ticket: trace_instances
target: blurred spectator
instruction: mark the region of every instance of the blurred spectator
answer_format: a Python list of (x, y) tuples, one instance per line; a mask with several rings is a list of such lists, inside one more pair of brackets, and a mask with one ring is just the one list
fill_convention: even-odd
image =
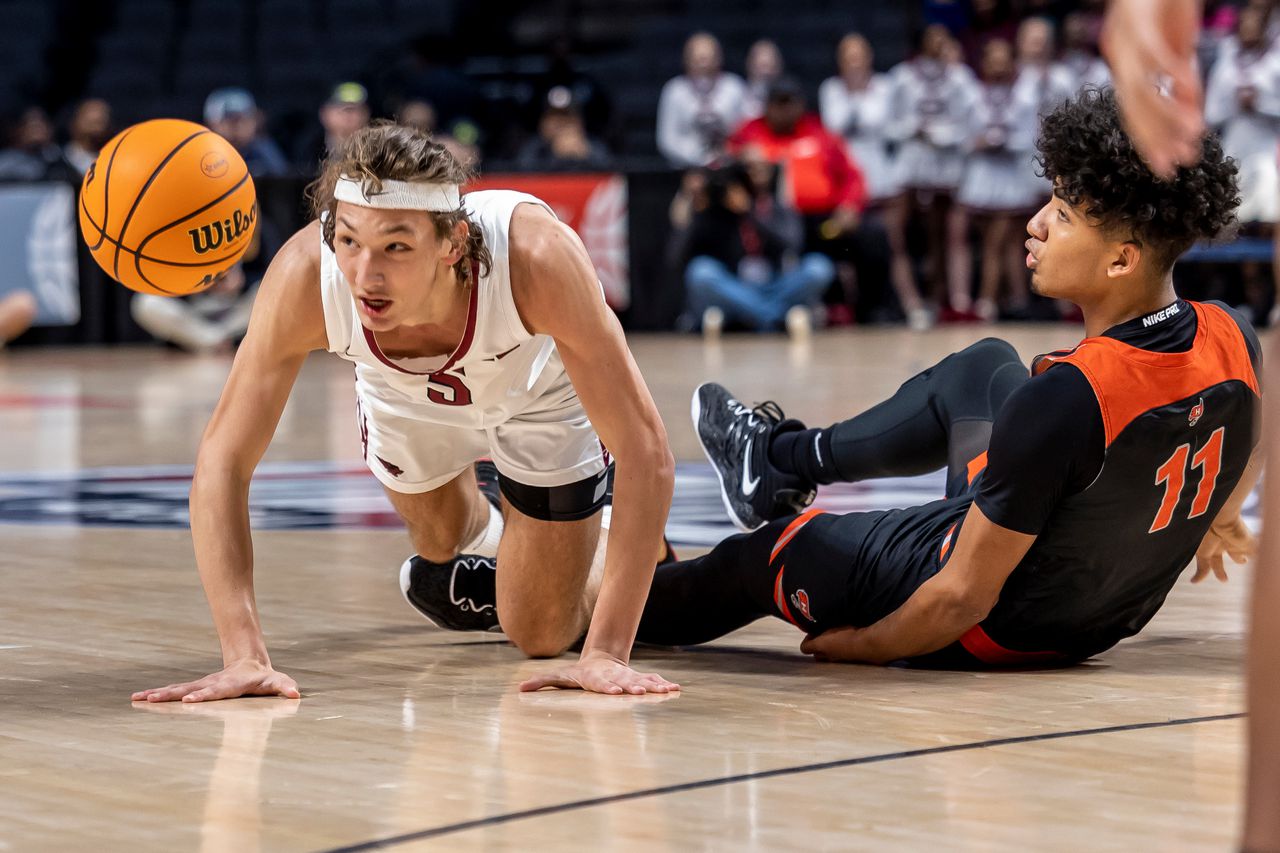
[[(834, 266), (824, 255), (813, 253), (796, 258), (800, 250), (801, 230), (795, 214), (776, 202), (767, 191), (758, 195), (747, 168), (735, 163), (708, 174), (701, 209), (694, 212), (686, 248), (685, 278), (688, 313), (701, 318), (703, 333), (714, 338), (727, 322), (764, 332), (784, 328), (794, 337), (806, 338), (813, 326), (811, 307), (834, 279)], [(766, 172), (761, 181), (768, 182), (771, 165), (761, 162)]]
[(432, 135), (435, 142), (448, 149), (458, 162), (465, 164), (472, 168), (478, 168), (480, 161), (480, 152), (476, 142), (478, 138), (478, 129), (468, 120), (458, 120), (450, 133), (437, 129), (437, 117), (433, 105), (421, 99), (413, 99), (401, 105), (396, 115), (396, 121), (400, 124), (417, 129)]
[(538, 135), (527, 142), (518, 155), (517, 161), (520, 168), (528, 170), (607, 169), (611, 164), (611, 156), (602, 143), (588, 137), (581, 117), (567, 88), (560, 87), (550, 90), (544, 111), (539, 122)]
[(1017, 20), (1012, 10), (1010, 0), (971, 0), (971, 16), (968, 24), (958, 37), (965, 55), (966, 62), (975, 68), (980, 65), (985, 44), (992, 39), (1003, 39), (1012, 43), (1016, 35)]
[(1018, 73), (1015, 85), (1019, 97), (1035, 104), (1038, 114), (1042, 117), (1073, 96), (1076, 90), (1074, 77), (1067, 68), (1054, 62), (1054, 26), (1047, 18), (1038, 18), (1025, 19), (1019, 26), (1016, 41)]
[(892, 87), (887, 75), (874, 73), (872, 48), (866, 37), (852, 32), (842, 39), (837, 50), (837, 63), (839, 74), (824, 81), (819, 88), (819, 104), (822, 121), (831, 132), (843, 137), (866, 182), (868, 202), (873, 205), (884, 203), (900, 193), (886, 143), (885, 132), (889, 117)]
[[(1066, 67), (1053, 62), (1054, 50), (1054, 31), (1049, 19), (1036, 17), (1024, 20), (1019, 27), (1016, 44), (1018, 71), (1014, 87), (1014, 98), (1034, 110), (1041, 119), (1062, 103), (1070, 99), (1076, 91), (1075, 80)], [(1034, 152), (1028, 152), (1025, 157), (1024, 180), (1028, 183), (1027, 192), (1036, 198), (1036, 208), (1049, 198), (1052, 188), (1048, 179), (1040, 175)]]
[(783, 169), (783, 194), (812, 225), (834, 216), (851, 229), (855, 227), (860, 213), (866, 203), (866, 192), (862, 173), (849, 157), (842, 139), (829, 132), (816, 114), (807, 112), (803, 90), (793, 78), (783, 77), (775, 81), (769, 90), (763, 115), (742, 125), (730, 138), (729, 149), (735, 155), (751, 149)]
[(437, 129), (437, 117), (434, 107), (429, 103), (420, 99), (413, 99), (401, 105), (396, 115), (396, 120), (399, 124), (416, 129), (429, 134), (435, 134)]
[(706, 165), (722, 152), (726, 138), (741, 121), (743, 102), (746, 93), (745, 84), (738, 76), (722, 71), (722, 54), (720, 44), (714, 36), (704, 32), (689, 37), (684, 49), (685, 73), (666, 82), (660, 97), (657, 119), (657, 147), (672, 166), (681, 167)]
[(252, 177), (271, 177), (287, 175), (291, 170), (285, 156), (276, 144), (263, 133), (263, 115), (251, 94), (242, 88), (221, 88), (210, 93), (204, 104), (204, 120), (211, 129), (229, 141), (243, 158)]
[(1012, 96), (1016, 70), (1011, 43), (995, 38), (984, 49), (980, 95), (975, 107), (968, 146), (970, 151), (949, 224), (950, 281), (951, 305), (956, 311), (967, 311), (973, 270), (968, 228), (971, 218), (979, 220), (983, 230), (979, 298), (972, 305), (972, 312), (987, 323), (997, 318), (999, 289), (1003, 272), (1009, 286), (1009, 309), (1016, 313), (1025, 310), (1028, 298), (1023, 248), (1020, 237), (1027, 213), (1040, 200), (1023, 178), (1026, 159), (1034, 150), (1038, 121), (1034, 106)]
[(1102, 87), (1110, 84), (1110, 72), (1104, 60), (1100, 56), (1097, 48), (1099, 23), (1083, 12), (1072, 12), (1063, 19), (1063, 34), (1064, 50), (1059, 63), (1071, 75), (1073, 93), (1087, 86)]
[(1240, 221), (1274, 223), (1280, 216), (1280, 177), (1277, 173), (1276, 154), (1280, 131), (1280, 53), (1267, 42), (1265, 31), (1265, 18), (1262, 11), (1251, 6), (1240, 11), (1235, 35), (1227, 40), (1233, 44), (1211, 68), (1205, 97), (1205, 120), (1220, 131), (1225, 153), (1236, 159), (1239, 170), (1239, 183), (1243, 199), (1238, 214)]
[(0, 299), (0, 348), (26, 331), (34, 322), (37, 312), (37, 303), (33, 294), (25, 290), (18, 290)]
[(80, 102), (73, 112), (68, 125), (68, 142), (62, 151), (65, 159), (81, 176), (87, 171), (96, 159), (101, 148), (112, 136), (112, 115), (109, 103), (101, 98), (89, 98)]
[(7, 135), (8, 147), (0, 151), (0, 180), (33, 181), (71, 176), (71, 166), (63, 159), (61, 151), (54, 141), (54, 128), (46, 112), (40, 106), (31, 106), (24, 110), (11, 126)]
[(598, 137), (607, 135), (610, 128), (612, 105), (607, 92), (594, 78), (578, 70), (573, 64), (572, 41), (568, 36), (562, 35), (552, 41), (548, 56), (549, 64), (545, 74), (539, 82), (534, 102), (539, 107), (546, 103), (551, 91), (558, 88), (567, 89), (588, 133)]
[(453, 35), (425, 34), (412, 39), (408, 49), (390, 67), (376, 71), (380, 101), (388, 113), (394, 111), (387, 107), (413, 100), (422, 100), (432, 105), (440, 127), (450, 127), (462, 120), (473, 122), (484, 117), (476, 113), (483, 101), (483, 95), (476, 83), (460, 70), (466, 59), (466, 47)]
[(774, 41), (767, 39), (760, 39), (752, 44), (746, 56), (745, 66), (747, 91), (744, 100), (742, 119), (747, 120), (762, 116), (769, 88), (775, 79), (781, 76), (785, 68), (784, 61), (780, 50)]
[(893, 93), (888, 136), (899, 144), (895, 162), (897, 182), (907, 191), (891, 206), (888, 217), (892, 250), (892, 281), (911, 329), (924, 330), (933, 324), (933, 313), (926, 305), (915, 282), (914, 264), (906, 246), (905, 226), (914, 207), (922, 208), (926, 216), (929, 263), (936, 289), (946, 281), (945, 230), (949, 203), (963, 176), (966, 155), (962, 145), (968, 136), (972, 110), (977, 99), (977, 82), (967, 66), (945, 60), (953, 41), (945, 28), (935, 24), (923, 30), (917, 55), (891, 70)]
[(368, 125), (370, 118), (367, 89), (357, 82), (344, 82), (335, 87), (319, 112), (320, 126), (303, 139), (295, 159), (298, 166), (307, 175), (314, 174), (322, 161), (332, 152), (340, 148), (355, 132)]
[(265, 219), (259, 219), (258, 226), (241, 261), (231, 268), (206, 291), (187, 297), (177, 298), (146, 294), (134, 294), (130, 303), (131, 313), (138, 324), (157, 339), (193, 353), (229, 352), (246, 333), (258, 285), (279, 245), (274, 229)]
[[(1239, 221), (1255, 232), (1270, 233), (1280, 218), (1280, 170), (1277, 165), (1277, 144), (1280, 139), (1280, 51), (1271, 44), (1266, 33), (1266, 9), (1248, 6), (1240, 10), (1234, 35), (1224, 41), (1220, 57), (1210, 71), (1205, 96), (1205, 122), (1220, 132), (1225, 153), (1236, 160), (1241, 201), (1237, 214)], [(1256, 322), (1262, 322), (1273, 295), (1263, 283), (1258, 263), (1242, 264), (1242, 278), (1246, 303)]]
[(817, 115), (807, 111), (803, 90), (793, 78), (781, 77), (770, 88), (763, 117), (744, 124), (730, 140), (730, 151), (745, 159), (758, 156), (781, 167), (781, 194), (804, 218), (806, 250), (822, 252), (840, 263), (842, 288), (851, 309), (854, 301), (854, 265), (868, 253), (861, 232), (862, 212), (866, 205), (866, 189), (861, 169), (850, 157), (844, 140), (826, 129)]

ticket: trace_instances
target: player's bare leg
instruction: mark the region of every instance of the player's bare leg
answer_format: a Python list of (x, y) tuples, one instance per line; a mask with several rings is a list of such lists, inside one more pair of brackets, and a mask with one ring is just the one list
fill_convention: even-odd
[(489, 505), (478, 488), (474, 470), (469, 468), (451, 481), (432, 491), (415, 494), (405, 494), (386, 489), (390, 501), (408, 529), (412, 543), (418, 555), (433, 562), (441, 563), (449, 561), (459, 554), (462, 545), (473, 540), (483, 529), (489, 518)]
[(530, 657), (551, 657), (561, 654), (586, 631), (598, 582), (590, 589), (588, 581), (600, 537), (601, 513), (579, 521), (542, 521), (510, 510), (506, 515), (504, 533), (499, 549), (496, 597), (500, 622), (509, 639)]

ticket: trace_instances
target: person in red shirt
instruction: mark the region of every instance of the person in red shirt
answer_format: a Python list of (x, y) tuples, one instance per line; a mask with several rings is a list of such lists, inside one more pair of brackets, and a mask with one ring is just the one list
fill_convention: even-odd
[(861, 215), (867, 203), (866, 185), (862, 172), (852, 159), (843, 140), (826, 129), (817, 114), (807, 111), (804, 90), (794, 79), (785, 76), (774, 81), (768, 92), (763, 115), (740, 126), (730, 138), (728, 146), (730, 154), (756, 156), (778, 165), (781, 169), (779, 192), (782, 199), (801, 214), (805, 222), (805, 250), (822, 252), (851, 270), (850, 263), (871, 254), (871, 248), (863, 244), (876, 235), (863, 228)]
[(848, 155), (844, 142), (825, 128), (817, 114), (807, 111), (803, 90), (793, 79), (784, 77), (774, 82), (769, 90), (763, 116), (743, 124), (729, 139), (730, 154), (738, 155), (748, 148), (754, 148), (767, 159), (784, 167), (785, 188), (795, 209), (807, 217), (838, 218), (842, 225), (854, 228), (866, 201), (865, 183), (861, 171)]

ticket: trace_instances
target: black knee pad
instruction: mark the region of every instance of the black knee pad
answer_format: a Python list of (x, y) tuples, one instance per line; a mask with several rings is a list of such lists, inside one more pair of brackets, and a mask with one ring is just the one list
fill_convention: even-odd
[(607, 501), (614, 467), (611, 465), (600, 473), (574, 483), (550, 487), (533, 486), (521, 483), (499, 474), (499, 487), (506, 501), (514, 510), (537, 520), (565, 522), (585, 519), (600, 511)]

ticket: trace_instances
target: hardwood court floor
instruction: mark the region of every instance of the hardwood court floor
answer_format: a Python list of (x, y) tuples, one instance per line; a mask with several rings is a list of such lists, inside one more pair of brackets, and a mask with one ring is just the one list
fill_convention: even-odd
[[(637, 651), (636, 660), (685, 686), (679, 697), (614, 698), (568, 693), (517, 694), (515, 684), (549, 664), (524, 661), (497, 636), (444, 633), (429, 627), (400, 600), (395, 573), (409, 546), (402, 531), (355, 526), (256, 533), (257, 589), (274, 663), (299, 680), (304, 700), (250, 699), (204, 705), (130, 705), (130, 691), (200, 676), (220, 665), (187, 534), (174, 526), (124, 527), (99, 523), (129, 503), (73, 489), (60, 519), (85, 509), (86, 526), (34, 518), (0, 525), (0, 850), (598, 850), (1226, 850), (1232, 845), (1240, 805), (1242, 600), (1250, 572), (1237, 568), (1229, 586), (1180, 584), (1144, 634), (1083, 667), (1039, 673), (934, 673), (813, 663), (798, 653), (799, 633), (780, 622), (764, 621), (704, 649)], [(0, 456), (0, 501), (23, 501), (21, 478), (57, 477), (106, 466), (189, 465), (229, 361), (143, 350), (0, 353)], [(745, 400), (777, 398), (792, 415), (817, 422), (841, 418), (879, 400), (915, 371), (982, 334), (963, 328), (919, 336), (896, 331), (821, 334), (807, 350), (778, 339), (731, 338), (719, 347), (671, 337), (636, 338), (633, 348), (665, 416), (678, 459), (699, 459), (687, 413), (688, 392), (702, 379), (719, 378)], [(307, 365), (267, 460), (359, 464), (348, 366), (319, 355)], [(1078, 329), (1001, 328), (1024, 356), (1074, 342)]]

